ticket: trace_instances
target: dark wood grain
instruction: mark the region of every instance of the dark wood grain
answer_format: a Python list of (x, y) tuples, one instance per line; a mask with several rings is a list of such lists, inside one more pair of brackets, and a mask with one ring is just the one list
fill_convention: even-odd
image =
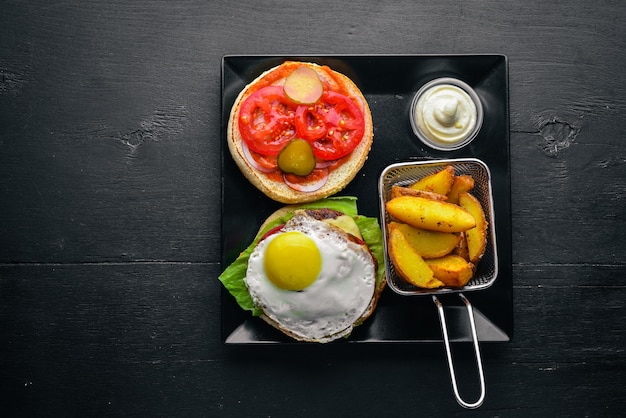
[[(0, 16), (0, 416), (313, 416), (466, 415), (453, 399), (442, 344), (227, 347), (220, 340), (220, 212), (221, 192), (220, 61), (224, 54), (460, 54), (495, 53), (508, 56), (510, 101), (514, 336), (512, 343), (482, 344), (488, 395), (478, 416), (619, 416), (626, 405), (622, 383), (626, 377), (624, 308), (626, 247), (619, 240), (625, 235), (626, 151), (622, 124), (626, 117), (626, 86), (622, 72), (626, 61), (626, 6), (621, 1), (425, 2), (404, 0), (397, 2), (233, 2), (81, 2), (5, 1)], [(476, 383), (468, 344), (455, 344), (455, 355), (468, 398), (475, 395)]]
[[(441, 344), (320, 346), (224, 347), (219, 338), (219, 285), (212, 278), (220, 271), (212, 264), (128, 263), (121, 265), (73, 265), (5, 266), (0, 269), (3, 279), (2, 295), (15, 295), (3, 307), (12, 317), (3, 316), (3, 350), (2, 377), (3, 405), (22, 415), (89, 414), (139, 415), (150, 409), (157, 415), (209, 415), (219, 412), (229, 416), (251, 415), (318, 415), (326, 407), (308, 399), (312, 393), (336, 407), (338, 415), (383, 415), (388, 411), (422, 411), (426, 414), (461, 414), (452, 397)], [(626, 331), (619, 313), (625, 293), (623, 286), (609, 287), (583, 283), (573, 289), (564, 268), (517, 268), (515, 274), (524, 285), (515, 286), (516, 340), (506, 344), (484, 344), (482, 348), (488, 387), (485, 414), (530, 415), (540, 416), (556, 411), (561, 415), (617, 416), (626, 399), (617, 382), (624, 375), (623, 342)], [(471, 352), (466, 344), (454, 346), (461, 387), (468, 396), (475, 396), (476, 385)], [(621, 272), (614, 268), (589, 268), (582, 270), (582, 277), (597, 273), (618, 281)], [(345, 402), (347, 394), (363, 401), (358, 403)], [(360, 385), (355, 395), (346, 385)]]

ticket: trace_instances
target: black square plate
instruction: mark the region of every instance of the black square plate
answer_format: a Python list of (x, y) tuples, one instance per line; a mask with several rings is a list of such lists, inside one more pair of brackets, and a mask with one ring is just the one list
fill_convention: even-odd
[[(385, 166), (396, 162), (472, 157), (484, 161), (491, 171), (498, 247), (498, 276), (493, 285), (487, 289), (466, 294), (473, 305), (479, 341), (508, 341), (512, 338), (513, 322), (509, 131), (508, 68), (506, 56), (500, 55), (404, 55), (348, 56), (328, 55), (319, 56), (225, 56), (222, 62), (222, 269), (229, 265), (252, 240), (266, 217), (282, 205), (266, 197), (247, 181), (233, 161), (226, 146), (226, 127), (232, 105), (241, 89), (264, 71), (287, 60), (309, 61), (325, 65), (348, 76), (360, 87), (371, 109), (374, 127), (374, 142), (367, 161), (358, 175), (339, 195), (356, 196), (360, 214), (379, 218), (378, 178)], [(467, 146), (455, 151), (438, 151), (427, 147), (414, 136), (409, 121), (409, 108), (414, 94), (423, 84), (437, 77), (457, 77), (473, 87), (481, 99), (484, 109), (484, 122), (478, 137)], [(385, 289), (374, 314), (347, 339), (335, 342), (339, 344), (385, 342), (390, 343), (443, 341), (435, 307), (430, 297), (409, 297), (396, 295), (389, 289)], [(228, 344), (297, 343), (237, 306), (232, 296), (222, 287), (221, 303), (222, 339)], [(442, 298), (446, 306), (449, 336), (452, 341), (471, 340), (466, 314), (457, 297)]]

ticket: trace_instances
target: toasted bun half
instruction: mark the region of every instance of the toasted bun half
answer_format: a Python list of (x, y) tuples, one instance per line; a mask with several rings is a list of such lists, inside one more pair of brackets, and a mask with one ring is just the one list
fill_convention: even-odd
[[(294, 331), (286, 327), (281, 325), (280, 320), (275, 319), (260, 306), (263, 311), (261, 318), (270, 325), (290, 337), (299, 341), (326, 343), (350, 335), (354, 328), (364, 322), (374, 312), (381, 294), (386, 284), (385, 277), (381, 279), (376, 279), (369, 303), (359, 316), (354, 318), (352, 323), (347, 325), (343, 328), (334, 332), (315, 337)], [(291, 222), (296, 221), (296, 224), (311, 219), (321, 221), (341, 215), (341, 213), (327, 209), (298, 209), (297, 205), (283, 207), (268, 217), (259, 230), (259, 235), (276, 219), (282, 218), (289, 213), (294, 213), (294, 217)], [(343, 240), (351, 250), (362, 254), (362, 258), (371, 264), (371, 268), (376, 271), (378, 266), (378, 262), (365, 243), (359, 240), (341, 228), (329, 223), (329, 228), (325, 233), (337, 240)]]
[[(287, 61), (280, 65), (266, 71), (246, 86), (237, 97), (231, 111), (227, 127), (227, 139), (228, 147), (232, 157), (243, 174), (250, 182), (267, 196), (276, 201), (289, 204), (309, 202), (325, 198), (342, 190), (352, 181), (364, 164), (371, 148), (373, 137), (373, 123), (370, 109), (363, 95), (355, 83), (346, 76), (333, 70), (328, 67), (306, 62)], [(313, 69), (324, 83), (326, 87), (333, 91), (339, 91), (354, 99), (360, 105), (364, 118), (364, 133), (362, 139), (353, 151), (342, 159), (342, 164), (330, 171), (326, 183), (321, 187), (312, 191), (299, 191), (290, 187), (279, 177), (277, 182), (276, 176), (271, 178), (263, 172), (255, 168), (246, 157), (246, 148), (239, 130), (239, 116), (242, 103), (255, 92), (264, 87), (272, 85), (284, 85), (285, 77), (300, 66), (305, 66)]]

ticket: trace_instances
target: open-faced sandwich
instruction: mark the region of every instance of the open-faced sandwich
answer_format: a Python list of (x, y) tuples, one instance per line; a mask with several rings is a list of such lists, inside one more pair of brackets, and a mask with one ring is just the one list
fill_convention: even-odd
[(250, 182), (271, 199), (284, 203), (299, 203), (315, 201), (334, 194), (346, 187), (362, 167), (366, 160), (373, 141), (373, 127), (370, 109), (362, 93), (352, 80), (328, 67), (306, 62), (287, 61), (280, 65), (266, 71), (246, 86), (237, 97), (231, 111), (227, 128), (227, 140), (230, 153), (243, 174)]
[(354, 327), (360, 324), (372, 314), (385, 284), (382, 232), (377, 219), (357, 214), (356, 197), (332, 197), (311, 203), (286, 206), (276, 211), (266, 219), (254, 240), (218, 278), (235, 298), (240, 306), (296, 340), (325, 343), (350, 335)]

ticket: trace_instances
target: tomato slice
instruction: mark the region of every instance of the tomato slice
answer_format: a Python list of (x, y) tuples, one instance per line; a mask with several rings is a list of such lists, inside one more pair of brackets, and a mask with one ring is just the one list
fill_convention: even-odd
[(238, 123), (241, 136), (251, 150), (262, 155), (277, 155), (288, 142), (295, 137), (294, 118), (297, 105), (285, 96), (282, 86), (268, 86), (258, 90), (247, 98), (241, 105)]
[(308, 106), (304, 105), (297, 108), (295, 116), (295, 125), (297, 136), (310, 142), (323, 138), (326, 134), (328, 130), (326, 124), (325, 115), (325, 111), (321, 104)]
[(259, 240), (259, 242), (263, 241), (263, 240), (272, 235), (280, 231), (284, 228), (285, 224), (281, 224), (272, 228), (265, 233)]
[(314, 105), (298, 107), (295, 114), (295, 131), (298, 136), (310, 142), (315, 156), (320, 159), (329, 160), (339, 159), (353, 151), (363, 138), (365, 126), (363, 113), (357, 104), (349, 97), (336, 92), (326, 91), (320, 100)]

